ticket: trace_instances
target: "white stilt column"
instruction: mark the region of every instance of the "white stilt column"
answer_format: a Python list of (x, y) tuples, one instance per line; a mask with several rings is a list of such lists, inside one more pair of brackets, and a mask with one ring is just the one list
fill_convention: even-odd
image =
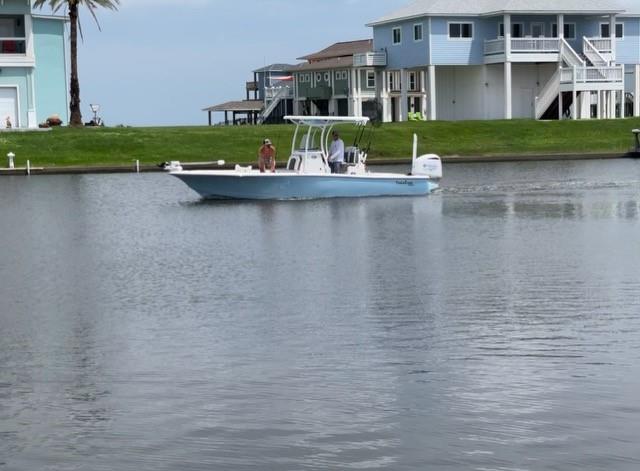
[(421, 107), (419, 111), (426, 120), (427, 114), (427, 102), (426, 79), (426, 70), (421, 70), (419, 74), (420, 78), (421, 102)]
[(612, 14), (609, 18), (609, 22), (610, 26), (609, 29), (611, 41), (611, 54), (615, 64), (617, 60), (617, 47), (616, 41), (617, 43), (616, 34), (616, 15)]
[(504, 27), (505, 49), (504, 78), (504, 118), (508, 120), (512, 118), (512, 65), (510, 60), (511, 58), (511, 15), (505, 13), (503, 21)]
[(428, 69), (429, 81), (429, 94), (428, 99), (429, 107), (429, 120), (437, 120), (437, 112), (436, 105), (437, 101), (436, 94), (436, 69), (434, 65), (429, 65)]
[(403, 122), (408, 120), (408, 74), (407, 69), (401, 69), (400, 74), (401, 85), (400, 110), (400, 117), (399, 121)]
[(634, 117), (640, 117), (640, 64), (636, 64), (635, 67), (635, 75), (634, 73), (635, 78), (634, 99)]
[(614, 117), (614, 99), (613, 92), (608, 90), (607, 94), (608, 108), (609, 112), (608, 115), (608, 119), (613, 119)]
[(572, 100), (573, 98), (572, 105), (572, 119), (577, 121), (578, 117), (578, 107), (577, 92), (575, 86), (573, 89), (573, 93)]
[(504, 115), (505, 119), (512, 119), (512, 66), (511, 62), (506, 61), (504, 65), (504, 78), (505, 94), (504, 101), (505, 107), (505, 111)]
[(591, 93), (588, 91), (583, 91), (580, 96), (579, 103), (580, 101), (580, 119), (590, 119), (591, 115)]
[(558, 98), (559, 96), (558, 107), (558, 119), (561, 120), (563, 119), (563, 96), (562, 92), (559, 92)]

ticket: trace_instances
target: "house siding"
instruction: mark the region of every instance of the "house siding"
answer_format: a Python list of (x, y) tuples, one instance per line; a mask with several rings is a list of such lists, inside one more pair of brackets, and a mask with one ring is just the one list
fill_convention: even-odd
[[(374, 38), (374, 50), (386, 50), (388, 54), (388, 68), (393, 69), (411, 68), (415, 67), (426, 66), (429, 62), (429, 40), (428, 19), (422, 18), (374, 27), (373, 34)], [(418, 23), (423, 24), (423, 41), (413, 41), (413, 26)], [(393, 45), (393, 29), (400, 26), (402, 33), (402, 42), (398, 45)]]
[[(460, 18), (432, 18), (431, 24), (432, 28), (431, 38), (432, 44), (432, 63), (435, 65), (475, 65), (484, 63), (484, 39), (494, 38), (496, 29), (495, 20), (488, 21), (483, 19), (462, 17)], [(449, 39), (449, 24), (450, 22), (473, 23), (473, 39)]]
[(36, 62), (37, 66), (34, 72), (35, 82), (36, 113), (38, 122), (42, 122), (52, 115), (57, 113), (64, 122), (68, 122), (68, 106), (66, 88), (65, 48), (64, 25), (63, 21), (41, 18), (33, 18), (33, 24)]
[(616, 40), (617, 56), (617, 62), (621, 64), (636, 64), (640, 63), (640, 18), (622, 18), (617, 21), (624, 24), (624, 38)]
[(26, 15), (30, 13), (30, 7), (29, 2), (22, 0), (5, 0), (2, 4), (0, 10), (0, 14), (5, 15)]

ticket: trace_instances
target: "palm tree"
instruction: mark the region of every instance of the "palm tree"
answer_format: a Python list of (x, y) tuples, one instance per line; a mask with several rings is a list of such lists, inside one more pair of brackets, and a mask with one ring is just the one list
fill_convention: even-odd
[[(78, 9), (80, 5), (86, 6), (99, 27), (96, 14), (96, 9), (100, 7), (116, 10), (121, 0), (34, 0), (34, 8), (41, 8), (48, 4), (55, 13), (62, 8), (67, 8), (70, 21), (70, 58), (71, 66), (70, 89), (70, 126), (82, 126), (82, 119), (80, 107), (80, 90), (78, 77), (77, 54), (77, 39), (79, 27), (79, 13)], [(82, 36), (82, 31), (80, 28), (80, 33)]]

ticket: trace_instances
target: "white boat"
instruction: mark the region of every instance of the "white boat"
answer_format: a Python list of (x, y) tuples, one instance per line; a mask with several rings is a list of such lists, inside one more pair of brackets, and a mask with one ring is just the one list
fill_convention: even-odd
[[(181, 170), (179, 162), (175, 162), (174, 170), (169, 169), (171, 175), (180, 179), (205, 199), (269, 199), (278, 200), (386, 196), (405, 196), (426, 195), (439, 187), (437, 182), (442, 176), (441, 158), (433, 154), (417, 157), (417, 138), (414, 134), (412, 171), (408, 174), (369, 172), (366, 167), (367, 151), (360, 146), (365, 127), (370, 119), (366, 117), (328, 117), (288, 116), (284, 118), (296, 124), (289, 158), (285, 169), (272, 173), (262, 173), (251, 167), (236, 166), (234, 170)], [(359, 127), (354, 145), (345, 149), (345, 163), (342, 173), (332, 174), (328, 162), (329, 139), (335, 125), (349, 123)]]

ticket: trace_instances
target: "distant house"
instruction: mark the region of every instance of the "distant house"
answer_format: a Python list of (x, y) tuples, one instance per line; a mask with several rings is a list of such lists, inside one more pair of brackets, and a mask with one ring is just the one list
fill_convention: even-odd
[(209, 114), (209, 125), (213, 125), (212, 112), (218, 112), (224, 113), (224, 124), (249, 124), (276, 123), (281, 122), (284, 116), (293, 112), (293, 78), (290, 71), (294, 66), (287, 64), (273, 64), (253, 71), (253, 80), (245, 83), (246, 99), (239, 101), (230, 101), (203, 109)]
[(68, 109), (67, 78), (65, 44), (65, 17), (34, 14), (31, 9), (30, 2), (23, 0), (3, 0), (0, 4), (0, 128), (5, 128), (9, 122), (13, 128), (34, 128), (53, 114), (57, 114), (63, 122), (68, 122)]
[(640, 0), (476, 0), (468, 2), (443, 0), (418, 0), (403, 8), (368, 24), (373, 28), (373, 50), (386, 52), (387, 62), (377, 97), (381, 103), (385, 121), (404, 121), (416, 113), (432, 119), (509, 119), (514, 118), (563, 119), (611, 118), (630, 115), (640, 116)]
[(372, 39), (336, 43), (318, 52), (297, 59), (307, 61), (291, 69), (295, 82), (294, 110), (295, 114), (311, 115), (360, 116), (375, 116), (378, 112), (377, 89), (380, 84), (379, 75), (386, 62), (386, 54), (382, 52), (374, 53)]

